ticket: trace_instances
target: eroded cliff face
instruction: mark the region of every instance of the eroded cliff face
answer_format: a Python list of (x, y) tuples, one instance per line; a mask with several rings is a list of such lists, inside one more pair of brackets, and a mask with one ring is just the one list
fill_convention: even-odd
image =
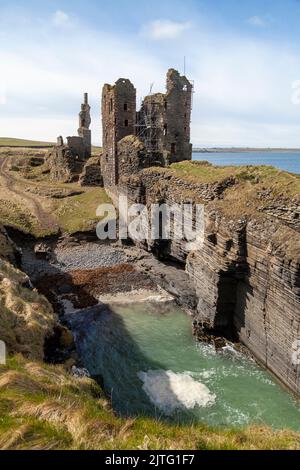
[(13, 261), (15, 257), (16, 248), (14, 244), (10, 238), (2, 225), (0, 225), (0, 257)]
[(196, 318), (200, 326), (213, 331), (234, 335), (248, 347), (260, 362), (268, 368), (296, 393), (300, 394), (300, 372), (299, 365), (293, 364), (293, 357), (300, 330), (300, 255), (299, 235), (289, 228), (270, 221), (253, 221), (235, 226), (230, 226), (223, 218), (221, 222), (210, 219), (209, 229), (206, 233), (203, 249), (188, 254), (187, 269), (195, 285), (198, 301)]
[[(173, 258), (185, 264), (197, 297), (197, 307), (194, 315), (198, 329), (241, 340), (259, 360), (295, 393), (300, 394), (300, 366), (293, 363), (293, 354), (300, 338), (300, 239), (299, 226), (300, 198), (296, 195), (280, 195), (277, 181), (271, 189), (265, 187), (266, 182), (259, 173), (239, 174), (213, 179), (208, 183), (196, 181), (171, 170), (150, 168), (139, 174), (122, 180), (118, 191), (128, 195), (130, 201), (146, 204), (165, 203), (202, 202), (205, 206), (205, 227), (203, 240), (191, 250), (186, 241), (148, 242), (146, 247), (160, 251), (160, 255)], [(271, 202), (272, 190), (276, 195)]]
[(44, 350), (45, 340), (53, 335), (54, 329), (58, 327), (58, 319), (48, 301), (33, 288), (27, 275), (16, 268), (12, 263), (16, 249), (13, 243), (9, 238), (4, 228), (1, 225), (0, 230), (0, 340), (4, 342), (8, 354), (20, 353), (31, 359), (40, 360), (44, 359)]

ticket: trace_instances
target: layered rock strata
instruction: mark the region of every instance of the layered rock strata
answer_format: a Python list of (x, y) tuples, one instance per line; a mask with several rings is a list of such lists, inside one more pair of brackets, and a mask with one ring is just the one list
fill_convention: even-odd
[[(196, 292), (197, 306), (194, 313), (194, 320), (199, 330), (225, 335), (233, 339), (238, 339), (246, 345), (259, 361), (275, 374), (279, 379), (298, 395), (300, 394), (300, 366), (297, 362), (297, 348), (300, 338), (300, 236), (298, 224), (299, 200), (297, 196), (285, 202), (286, 211), (282, 210), (282, 200), (277, 206), (275, 198), (271, 215), (265, 207), (272, 202), (252, 210), (253, 201), (245, 199), (245, 208), (250, 207), (249, 212), (233, 207), (232, 214), (228, 214), (228, 192), (236, 191), (236, 205), (240, 202), (239, 191), (241, 191), (238, 179), (233, 176), (214, 183), (197, 183), (176, 175), (167, 169), (150, 168), (130, 177), (122, 178), (118, 189), (120, 193), (127, 194), (130, 202), (137, 202), (145, 204), (149, 207), (151, 203), (169, 204), (189, 202), (202, 202), (205, 206), (205, 226), (202, 240), (191, 249), (185, 240), (173, 241), (148, 241), (144, 244), (148, 249), (155, 250), (162, 256), (184, 263), (191, 282)], [(258, 187), (255, 203), (261, 198)], [(289, 215), (282, 218), (283, 212)]]

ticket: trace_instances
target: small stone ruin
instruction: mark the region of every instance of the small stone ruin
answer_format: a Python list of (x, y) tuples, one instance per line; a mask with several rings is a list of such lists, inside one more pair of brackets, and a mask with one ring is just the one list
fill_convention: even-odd
[(96, 184), (101, 186), (101, 180), (100, 157), (93, 157), (90, 162), (92, 151), (90, 123), (91, 125), (90, 107), (88, 100), (88, 94), (84, 93), (84, 101), (81, 106), (81, 110), (79, 114), (79, 121), (78, 136), (67, 137), (67, 144), (61, 135), (57, 139), (57, 144), (51, 150), (47, 158), (47, 163), (49, 167), (52, 181), (58, 181), (67, 183), (78, 182), (82, 185), (92, 185)]

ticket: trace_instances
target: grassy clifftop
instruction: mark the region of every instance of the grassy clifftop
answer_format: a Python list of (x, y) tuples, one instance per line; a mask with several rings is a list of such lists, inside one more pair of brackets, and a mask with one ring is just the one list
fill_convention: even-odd
[(276, 194), (284, 193), (288, 196), (300, 196), (300, 175), (289, 173), (271, 166), (256, 166), (252, 165), (244, 166), (217, 166), (205, 161), (187, 161), (173, 164), (169, 167), (173, 173), (179, 176), (183, 176), (197, 183), (212, 183), (219, 182), (228, 177), (236, 177), (240, 184), (247, 183), (254, 185), (261, 185), (273, 189)]
[(174, 193), (178, 190), (182, 196), (200, 203), (209, 204), (210, 209), (217, 210), (227, 217), (234, 218), (247, 217), (265, 219), (269, 216), (299, 231), (300, 209), (300, 174), (292, 174), (270, 166), (215, 166), (207, 162), (187, 161), (173, 164), (167, 168), (157, 168), (153, 167), (145, 170), (141, 173), (149, 176), (163, 187)]
[(9, 359), (7, 366), (0, 366), (0, 449), (103, 449), (159, 449), (237, 449), (300, 449), (300, 435), (290, 431), (273, 432), (269, 429), (262, 427), (253, 427), (245, 429), (212, 429), (204, 425), (182, 426), (172, 426), (159, 421), (141, 418), (135, 419), (123, 419), (116, 416), (112, 410), (100, 387), (89, 378), (75, 378), (70, 375), (60, 366), (51, 366), (36, 362), (30, 362), (18, 355)]
[(23, 139), (13, 138), (0, 137), (0, 147), (30, 147), (32, 148), (37, 147), (35, 148), (42, 147), (50, 147), (54, 144), (50, 142), (48, 142), (36, 141)]

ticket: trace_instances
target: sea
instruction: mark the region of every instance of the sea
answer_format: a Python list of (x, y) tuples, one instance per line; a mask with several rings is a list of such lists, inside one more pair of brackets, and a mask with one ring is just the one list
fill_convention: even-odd
[(193, 160), (204, 160), (216, 165), (222, 166), (249, 165), (270, 165), (292, 173), (300, 173), (300, 152), (291, 152), (285, 151), (271, 152), (250, 151), (246, 152), (193, 152)]

